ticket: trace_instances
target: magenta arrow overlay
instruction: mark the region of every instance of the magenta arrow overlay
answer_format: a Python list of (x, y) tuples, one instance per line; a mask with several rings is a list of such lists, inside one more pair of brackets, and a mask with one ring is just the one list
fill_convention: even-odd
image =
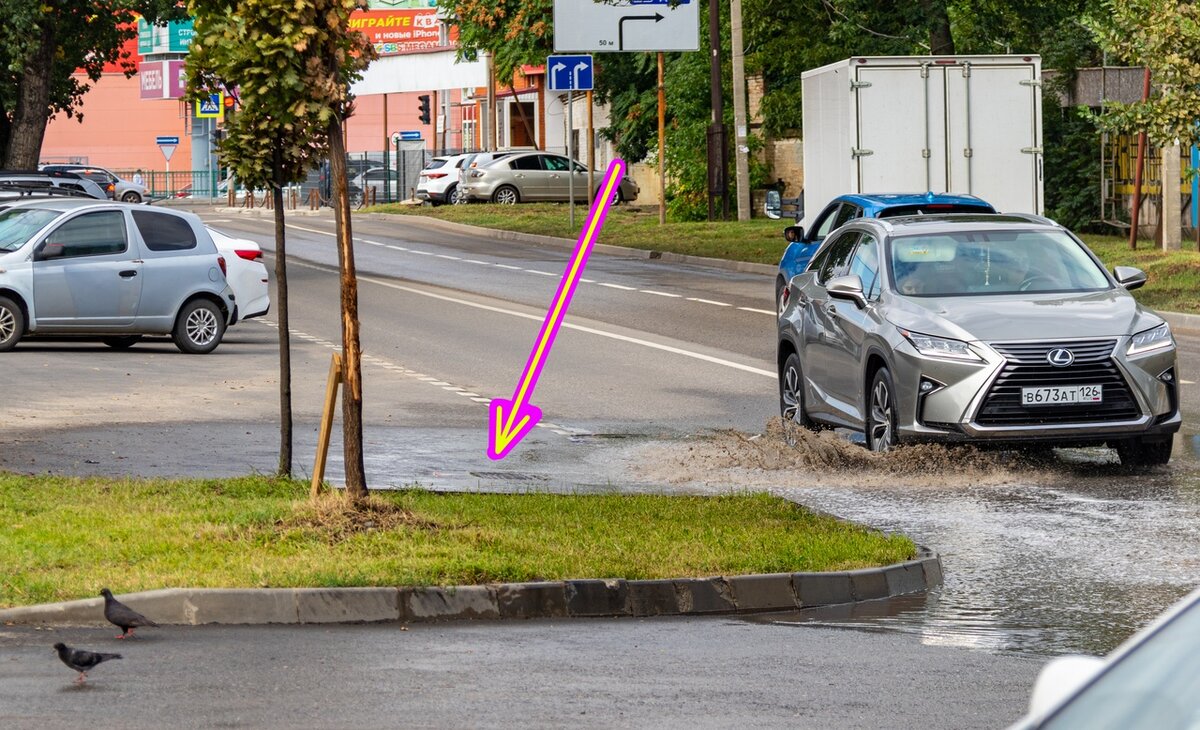
[(550, 307), (513, 395), (512, 399), (493, 399), (489, 405), (489, 441), (487, 455), (494, 460), (502, 460), (542, 418), (541, 410), (529, 402), (557, 334), (598, 235), (602, 227), (625, 170), (625, 162), (616, 158), (609, 165), (600, 194), (596, 198)]

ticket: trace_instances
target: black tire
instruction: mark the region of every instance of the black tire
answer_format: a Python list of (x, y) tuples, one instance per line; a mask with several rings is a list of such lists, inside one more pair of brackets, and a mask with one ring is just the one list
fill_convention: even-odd
[(124, 202), (138, 204), (142, 203), (142, 196), (134, 191), (128, 191), (122, 195), (121, 200)]
[(880, 367), (873, 376), (870, 387), (866, 394), (865, 432), (867, 446), (871, 451), (886, 452), (898, 445), (895, 390), (889, 370), (885, 367)]
[(225, 318), (217, 305), (207, 299), (194, 299), (185, 304), (178, 315), (172, 336), (175, 344), (183, 352), (189, 354), (206, 354), (212, 352), (220, 343), (225, 330)]
[(26, 322), (24, 313), (18, 304), (8, 297), (0, 297), (0, 352), (12, 350), (21, 339), (25, 331)]
[[(444, 204), (454, 204), (457, 193), (457, 184), (451, 184), (445, 191), (443, 199)], [(434, 203), (434, 205), (441, 205), (442, 203)]]
[(816, 431), (820, 428), (807, 414), (804, 402), (804, 392), (802, 371), (799, 356), (795, 353), (791, 353), (787, 358), (779, 374), (780, 408), (780, 414), (784, 421), (796, 424), (808, 430)]
[[(624, 201), (623, 195), (619, 186), (618, 186), (613, 195), (612, 205), (618, 205)], [(601, 195), (603, 191), (603, 187), (596, 190), (592, 200), (598, 199)]]
[(105, 345), (115, 349), (128, 349), (141, 340), (142, 335), (130, 335), (128, 336), (114, 336), (104, 337), (102, 340)]
[(775, 300), (777, 317), (782, 315), (784, 309), (782, 296), (787, 283), (782, 276), (777, 277), (775, 288)]
[(1123, 466), (1134, 467), (1158, 466), (1168, 464), (1173, 446), (1173, 440), (1170, 436), (1163, 438), (1137, 438), (1116, 442), (1116, 450)]
[(491, 197), (491, 202), (499, 204), (515, 204), (520, 202), (520, 193), (516, 187), (509, 185), (503, 185), (495, 190)]

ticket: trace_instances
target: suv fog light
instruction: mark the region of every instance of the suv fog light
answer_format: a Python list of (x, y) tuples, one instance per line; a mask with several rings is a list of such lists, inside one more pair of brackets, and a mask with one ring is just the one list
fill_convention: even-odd
[(1169, 368), (1163, 372), (1158, 375), (1158, 379), (1166, 383), (1173, 384), (1175, 379), (1174, 372), (1174, 368)]
[(945, 384), (942, 383), (926, 376), (921, 376), (918, 387), (916, 410), (917, 419), (923, 426), (925, 421), (924, 414), (924, 407), (925, 399), (930, 395), (944, 388)]

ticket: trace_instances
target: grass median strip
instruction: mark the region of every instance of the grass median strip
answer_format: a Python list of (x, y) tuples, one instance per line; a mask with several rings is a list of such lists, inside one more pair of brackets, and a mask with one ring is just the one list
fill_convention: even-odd
[(105, 585), (117, 593), (173, 587), (296, 587), (442, 585), (579, 578), (643, 579), (778, 572), (843, 570), (891, 564), (916, 556), (912, 541), (813, 513), (786, 500), (761, 493), (703, 497), (647, 495), (585, 495), (442, 493), (419, 490), (374, 493), (368, 506), (352, 509), (337, 495), (310, 502), (304, 483), (260, 477), (219, 480), (120, 480), (0, 475), (0, 608), (96, 596)]

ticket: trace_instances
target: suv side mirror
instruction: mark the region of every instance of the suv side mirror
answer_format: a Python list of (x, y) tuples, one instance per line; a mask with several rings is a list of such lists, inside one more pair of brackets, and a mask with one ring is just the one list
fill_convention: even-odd
[(805, 232), (803, 227), (799, 225), (793, 225), (785, 228), (783, 232), (784, 239), (790, 243), (803, 241)]
[(782, 199), (779, 190), (768, 190), (766, 194), (766, 199), (764, 207), (764, 213), (768, 218), (777, 220), (781, 218), (782, 212)]
[(866, 307), (866, 302), (863, 291), (861, 278), (857, 275), (852, 274), (831, 278), (826, 284), (825, 288), (830, 297), (852, 301), (861, 309)]
[(1113, 274), (1118, 283), (1130, 291), (1142, 287), (1147, 281), (1147, 275), (1141, 270), (1134, 267), (1118, 266), (1113, 269)]

